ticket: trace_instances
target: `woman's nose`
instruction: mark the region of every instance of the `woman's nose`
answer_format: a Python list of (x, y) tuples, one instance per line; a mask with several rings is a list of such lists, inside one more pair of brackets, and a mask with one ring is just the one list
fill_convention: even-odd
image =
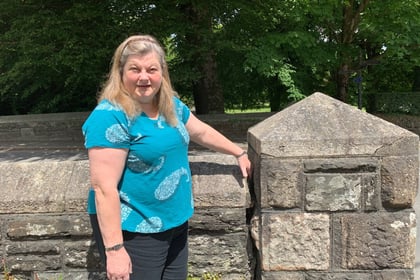
[(148, 72), (142, 71), (139, 73), (138, 80), (148, 80), (148, 77), (147, 73)]

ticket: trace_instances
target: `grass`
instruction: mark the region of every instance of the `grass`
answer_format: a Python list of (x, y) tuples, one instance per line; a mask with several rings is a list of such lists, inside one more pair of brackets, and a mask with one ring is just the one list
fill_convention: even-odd
[(261, 107), (263, 108), (248, 109), (244, 110), (238, 109), (227, 109), (226, 108), (225, 113), (230, 114), (250, 113), (255, 113), (270, 112), (270, 108), (268, 107)]
[(221, 274), (217, 274), (206, 272), (200, 277), (198, 277), (188, 276), (187, 280), (221, 280)]
[(225, 109), (225, 113), (230, 114), (250, 113), (255, 113), (270, 112), (270, 104), (268, 103), (263, 103), (265, 104), (261, 104), (255, 105), (255, 108), (252, 108), (243, 110), (240, 108), (239, 107), (241, 106), (234, 106), (234, 108), (229, 109)]
[(2, 258), (1, 261), (1, 266), (2, 278), (3, 276), (2, 280), (18, 280), (14, 278), (8, 268), (6, 262), (4, 258)]

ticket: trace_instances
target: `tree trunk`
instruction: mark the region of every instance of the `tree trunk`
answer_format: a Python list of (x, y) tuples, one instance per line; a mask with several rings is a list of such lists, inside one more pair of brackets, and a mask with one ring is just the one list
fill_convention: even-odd
[(201, 78), (194, 83), (193, 89), (193, 93), (196, 110), (196, 114), (220, 113), (224, 113), (224, 100), (222, 91), (219, 82), (217, 72), (217, 67), (216, 62), (214, 56), (211, 52), (209, 52), (202, 55), (207, 56), (202, 61), (199, 67), (201, 74)]
[(412, 91), (416, 92), (420, 92), (420, 66), (416, 66), (414, 69), (414, 79), (412, 89)]
[(268, 84), (269, 84), (268, 88), (270, 101), (270, 111), (272, 112), (276, 112), (281, 111), (284, 107), (288, 105), (287, 91), (287, 87), (286, 87), (280, 83), (280, 81), (276, 78), (271, 78)]
[[(370, 0), (363, 0), (359, 1), (353, 0), (348, 1), (344, 2), (343, 11), (343, 18), (341, 38), (341, 43), (343, 46), (343, 50), (341, 54), (340, 53), (342, 63), (338, 70), (336, 77), (337, 87), (337, 95), (338, 99), (344, 102), (348, 102), (348, 89), (349, 79), (351, 72), (355, 70), (351, 66), (349, 62), (354, 61), (350, 55), (346, 52), (346, 48), (352, 44), (361, 20), (361, 16), (368, 4)], [(355, 65), (359, 66), (360, 60)]]
[(343, 102), (347, 102), (348, 100), (348, 91), (349, 73), (349, 68), (347, 64), (344, 64), (339, 67), (336, 77), (337, 87), (337, 98)]
[(195, 108), (197, 114), (220, 113), (224, 113), (224, 101), (222, 89), (218, 78), (215, 48), (215, 40), (212, 28), (212, 15), (207, 5), (195, 5), (194, 2), (188, 2), (180, 5), (180, 7), (190, 25), (190, 27), (185, 37), (185, 43), (192, 52), (191, 58), (196, 65), (195, 70), (199, 72), (198, 79), (193, 82), (193, 95)]

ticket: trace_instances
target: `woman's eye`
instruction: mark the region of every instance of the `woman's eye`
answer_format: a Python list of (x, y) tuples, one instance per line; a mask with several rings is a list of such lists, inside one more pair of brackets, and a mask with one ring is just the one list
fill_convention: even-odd
[(138, 72), (139, 71), (138, 68), (135, 67), (131, 67), (130, 66), (129, 71)]

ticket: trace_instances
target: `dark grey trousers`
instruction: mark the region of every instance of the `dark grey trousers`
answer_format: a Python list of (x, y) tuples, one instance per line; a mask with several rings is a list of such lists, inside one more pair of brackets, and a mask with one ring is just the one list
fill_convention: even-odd
[[(161, 233), (146, 234), (123, 231), (124, 246), (131, 258), (133, 271), (130, 276), (130, 280), (186, 280), (188, 272), (187, 264), (188, 260), (188, 224), (186, 221), (183, 225)], [(93, 232), (102, 261), (106, 265), (106, 257), (103, 243), (96, 215), (90, 215)]]

